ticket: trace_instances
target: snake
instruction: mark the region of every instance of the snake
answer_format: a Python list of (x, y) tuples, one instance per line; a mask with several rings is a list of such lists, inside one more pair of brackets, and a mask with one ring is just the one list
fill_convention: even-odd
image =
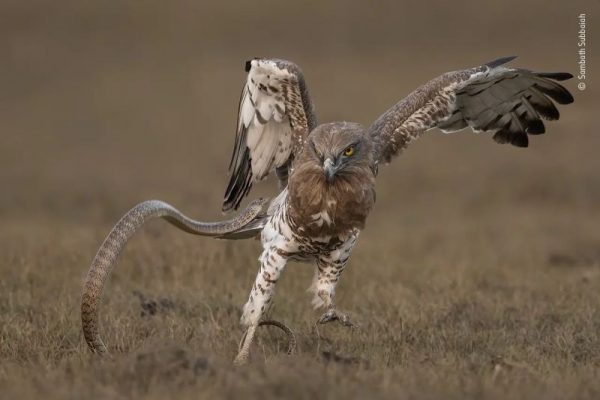
[(219, 238), (235, 232), (261, 217), (261, 212), (268, 200), (261, 198), (253, 201), (237, 215), (231, 219), (217, 222), (202, 222), (190, 218), (168, 203), (158, 200), (148, 200), (138, 204), (126, 213), (112, 229), (100, 247), (92, 262), (84, 282), (81, 303), (81, 317), (82, 327), (86, 343), (92, 352), (99, 354), (107, 354), (108, 350), (101, 337), (99, 330), (99, 308), (104, 287), (115, 265), (119, 255), (123, 250), (129, 240), (148, 221), (160, 218), (165, 220), (176, 227), (190, 234)]

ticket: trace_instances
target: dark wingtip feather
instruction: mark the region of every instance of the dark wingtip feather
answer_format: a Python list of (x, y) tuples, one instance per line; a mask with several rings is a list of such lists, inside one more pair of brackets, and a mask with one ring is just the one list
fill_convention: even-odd
[(231, 203), (224, 202), (222, 207), (222, 211), (223, 213), (227, 213), (233, 211), (234, 209)]
[(252, 66), (252, 61), (259, 60), (261, 60), (261, 57), (254, 57), (251, 59), (246, 61), (245, 64), (245, 72), (249, 72)]
[(246, 180), (241, 187), (237, 188), (236, 186), (236, 190), (230, 193), (227, 193), (224, 199), (222, 207), (222, 211), (226, 213), (238, 209), (243, 199), (249, 192), (252, 186), (252, 182), (250, 180)]
[(565, 88), (561, 85), (548, 80), (545, 82), (552, 82), (553, 86), (549, 86), (546, 84), (535, 83), (534, 85), (538, 90), (551, 98), (559, 104), (565, 105), (573, 103), (574, 99), (571, 93)]
[(565, 89), (565, 92), (563, 92), (558, 96), (551, 96), (552, 98), (562, 105), (570, 104), (574, 102), (574, 99), (571, 93)]
[(527, 134), (523, 133), (517, 133), (512, 136), (511, 141), (510, 143), (515, 146), (524, 148), (528, 147), (529, 143)]
[(529, 94), (526, 94), (526, 98), (540, 115), (542, 117), (547, 120), (559, 120), (560, 114), (558, 110), (551, 100), (547, 98), (547, 97), (533, 86), (529, 90)]
[(545, 127), (542, 121), (538, 119), (536, 120), (528, 121), (527, 132), (529, 134), (536, 135), (545, 133)]
[(223, 213), (237, 209), (243, 199), (249, 192), (252, 186), (252, 179), (251, 160), (249, 154), (249, 150), (245, 148), (240, 162), (232, 172), (228, 185), (225, 192), (222, 209)]
[(494, 68), (507, 63), (518, 57), (516, 56), (509, 56), (505, 57), (502, 57), (489, 62), (485, 64), (486, 66), (490, 68)]
[(251, 61), (253, 60), (247, 60), (245, 63), (245, 72), (249, 72), (251, 68)]
[(537, 73), (536, 75), (540, 77), (554, 79), (552, 80), (561, 81), (567, 80), (573, 78), (573, 75), (569, 73), (563, 72), (546, 72), (544, 73)]
[(493, 136), (493, 140), (500, 144), (503, 144), (510, 143), (510, 139), (509, 134), (506, 130), (502, 129), (501, 129), (496, 131), (496, 132)]
[(500, 144), (507, 144), (509, 143), (517, 147), (524, 147), (522, 148), (528, 147), (529, 142), (527, 135), (523, 132), (512, 132), (506, 128), (496, 131), (493, 137), (493, 140)]

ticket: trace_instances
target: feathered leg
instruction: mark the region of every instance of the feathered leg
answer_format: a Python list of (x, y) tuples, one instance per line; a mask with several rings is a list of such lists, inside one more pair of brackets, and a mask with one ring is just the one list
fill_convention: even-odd
[(264, 250), (260, 258), (261, 266), (250, 294), (248, 300), (243, 309), (243, 313), (241, 319), (241, 324), (247, 328), (245, 333), (241, 341), (238, 354), (233, 362), (237, 365), (243, 364), (247, 361), (249, 354), (249, 350), (252, 343), (255, 331), (259, 324), (263, 316), (269, 309), (274, 291), (275, 286), (279, 277), (287, 262), (287, 258), (282, 255), (273, 246)]
[(324, 307), (327, 311), (318, 319), (317, 323), (322, 324), (338, 320), (342, 325), (351, 327), (354, 326), (348, 315), (338, 310), (335, 306), (334, 299), (336, 286), (342, 273), (345, 268), (349, 255), (349, 251), (342, 258), (320, 257), (317, 261), (317, 272), (312, 290), (316, 293), (313, 302), (314, 308)]

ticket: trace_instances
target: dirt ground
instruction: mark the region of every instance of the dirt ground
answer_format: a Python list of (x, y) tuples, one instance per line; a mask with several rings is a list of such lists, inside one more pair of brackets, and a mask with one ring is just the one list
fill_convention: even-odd
[[(299, 338), (299, 354), (285, 356), (286, 340), (279, 332), (261, 328), (250, 366), (235, 369), (231, 364), (242, 332), (238, 320), (258, 267), (258, 241), (225, 242), (189, 236), (160, 221), (152, 223), (130, 242), (108, 285), (101, 313), (102, 331), (113, 356), (102, 360), (88, 352), (80, 330), (79, 305), (82, 281), (98, 247), (114, 223), (135, 203), (151, 198), (163, 199), (198, 219), (219, 220), (245, 60), (254, 56), (274, 56), (293, 60), (302, 66), (321, 121), (351, 120), (367, 124), (412, 89), (443, 72), (481, 64), (502, 55), (520, 55), (512, 64), (537, 70), (577, 72), (577, 15), (586, 12), (590, 21), (600, 16), (598, 2), (501, 1), (484, 5), (479, 0), (435, 5), (424, 2), (240, 2), (29, 1), (3, 0), (0, 6), (0, 229), (0, 398), (95, 399), (100, 398), (243, 398), (572, 399), (600, 399), (600, 137), (594, 113), (599, 109), (600, 61), (597, 50), (588, 56), (588, 88), (579, 92), (576, 79), (565, 83), (575, 96), (575, 104), (561, 108), (561, 121), (547, 124), (547, 134), (532, 138), (529, 149), (497, 145), (487, 136), (463, 132), (447, 136), (432, 131), (379, 173), (377, 203), (338, 287), (337, 302), (362, 325), (357, 331), (334, 325), (313, 329), (318, 313), (311, 309), (308, 289), (314, 266), (290, 264), (279, 283), (272, 316), (292, 326)], [(258, 184), (251, 197), (276, 193), (273, 180)], [(598, 39), (597, 28), (590, 23), (588, 37)]]

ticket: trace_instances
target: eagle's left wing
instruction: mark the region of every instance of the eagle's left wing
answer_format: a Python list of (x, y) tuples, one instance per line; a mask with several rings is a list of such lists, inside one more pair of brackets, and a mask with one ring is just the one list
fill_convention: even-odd
[(573, 78), (569, 73), (542, 73), (521, 69), (506, 68), (502, 65), (515, 58), (508, 57), (496, 60), (479, 67), (447, 73), (423, 85), (383, 114), (371, 126), (368, 132), (375, 144), (376, 158), (379, 162), (388, 162), (412, 141), (429, 129), (437, 127), (446, 132), (453, 132), (468, 127), (477, 132), (493, 132), (493, 139), (499, 143), (508, 143), (521, 147), (528, 147), (528, 135), (543, 134), (545, 129), (542, 119), (555, 120), (559, 119), (559, 113), (551, 99), (560, 104), (568, 104), (573, 102), (573, 97), (564, 87), (555, 82)]

